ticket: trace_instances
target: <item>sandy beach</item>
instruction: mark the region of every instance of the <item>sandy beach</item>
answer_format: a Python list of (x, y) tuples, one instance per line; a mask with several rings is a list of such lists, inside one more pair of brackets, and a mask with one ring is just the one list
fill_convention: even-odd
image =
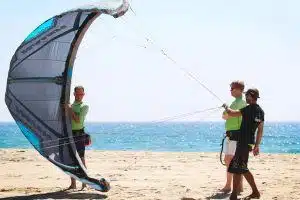
[[(120, 151), (86, 151), (88, 170), (92, 177), (98, 177), (101, 175), (111, 181), (111, 190), (105, 194), (91, 189), (79, 191), (81, 184), (77, 182), (78, 190), (68, 191), (62, 191), (68, 187), (70, 182), (69, 177), (41, 156), (35, 150), (19, 149), (0, 149), (1, 166), (0, 175), (2, 181), (0, 183), (0, 199), (103, 199), (116, 200), (139, 199), (143, 200), (150, 199), (156, 200), (161, 199), (173, 200), (180, 199), (184, 200), (203, 199), (228, 199), (228, 195), (221, 194), (217, 191), (223, 186), (225, 179), (225, 168), (220, 163), (218, 153), (199, 153), (163, 152), (142, 152)], [(255, 158), (251, 154), (249, 165), (250, 170), (253, 172), (259, 189), (262, 195), (261, 199), (300, 199), (300, 155), (284, 154), (262, 154)], [(242, 198), (251, 193), (250, 186), (244, 181), (244, 192), (238, 197)]]

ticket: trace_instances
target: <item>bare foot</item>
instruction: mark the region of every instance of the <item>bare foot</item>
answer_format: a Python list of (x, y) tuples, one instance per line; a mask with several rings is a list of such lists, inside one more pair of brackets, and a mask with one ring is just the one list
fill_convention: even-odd
[(226, 194), (231, 192), (231, 188), (224, 187), (224, 188), (220, 190), (222, 192)]
[(258, 192), (254, 192), (245, 198), (246, 200), (251, 199), (259, 199), (260, 197), (260, 193)]
[(84, 182), (82, 185), (81, 191), (85, 189), (86, 187), (87, 189), (87, 186)]
[(237, 193), (237, 195), (242, 195), (240, 194), (244, 191), (243, 190), (239, 190), (238, 188)]
[(237, 191), (242, 192), (243, 192), (243, 188), (238, 188)]
[(71, 185), (65, 190), (69, 190), (76, 189), (76, 185)]
[(232, 200), (237, 200), (237, 195), (235, 194), (231, 194), (229, 199)]

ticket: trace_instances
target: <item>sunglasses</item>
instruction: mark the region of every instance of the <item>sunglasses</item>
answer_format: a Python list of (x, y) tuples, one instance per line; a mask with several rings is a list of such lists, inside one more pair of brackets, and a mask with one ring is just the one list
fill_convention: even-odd
[(76, 96), (84, 96), (84, 93), (75, 93)]

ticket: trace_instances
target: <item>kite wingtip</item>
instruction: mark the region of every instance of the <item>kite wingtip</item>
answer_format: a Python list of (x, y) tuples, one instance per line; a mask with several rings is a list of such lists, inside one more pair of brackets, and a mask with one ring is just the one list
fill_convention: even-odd
[(99, 183), (101, 186), (101, 192), (108, 192), (110, 189), (110, 185), (108, 181), (107, 181), (103, 178), (102, 177), (99, 181)]

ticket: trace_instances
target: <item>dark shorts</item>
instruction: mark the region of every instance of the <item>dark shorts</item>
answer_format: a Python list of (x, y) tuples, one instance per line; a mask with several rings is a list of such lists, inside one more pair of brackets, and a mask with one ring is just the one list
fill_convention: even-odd
[(84, 130), (76, 130), (71, 131), (73, 132), (73, 137), (77, 151), (79, 155), (80, 158), (84, 157), (85, 153), (85, 137), (84, 137), (85, 135)]
[(238, 141), (239, 136), (240, 134), (240, 130), (232, 130), (230, 131), (226, 131), (226, 135), (230, 140), (234, 141)]
[(249, 170), (247, 164), (248, 166), (249, 152), (251, 151), (251, 147), (248, 145), (242, 145), (238, 143), (237, 144), (235, 154), (231, 162), (230, 163), (228, 170), (228, 172), (235, 174), (243, 174), (248, 172)]

